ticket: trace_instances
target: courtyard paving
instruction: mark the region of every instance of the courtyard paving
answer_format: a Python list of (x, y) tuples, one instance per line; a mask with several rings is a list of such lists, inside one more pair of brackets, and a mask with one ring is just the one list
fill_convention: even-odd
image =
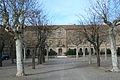
[(0, 70), (0, 80), (120, 80), (120, 75), (119, 71), (118, 73), (112, 72), (108, 72), (107, 69), (110, 69), (111, 61), (110, 63), (111, 59), (112, 58), (108, 58), (108, 59), (106, 62), (103, 58), (101, 62), (101, 67), (96, 67), (96, 61), (94, 57), (93, 60), (91, 61), (93, 61), (91, 65), (87, 63), (89, 62), (86, 60), (88, 59), (84, 60), (81, 58), (77, 59), (73, 58), (52, 58), (54, 59), (50, 59), (45, 63), (41, 65), (36, 65), (36, 69), (31, 69), (31, 59), (27, 59), (25, 62), (25, 70), (26, 76), (22, 77), (17, 77), (15, 76), (16, 72), (16, 65), (14, 64), (11, 65), (10, 60), (3, 61), (4, 67), (1, 67)]

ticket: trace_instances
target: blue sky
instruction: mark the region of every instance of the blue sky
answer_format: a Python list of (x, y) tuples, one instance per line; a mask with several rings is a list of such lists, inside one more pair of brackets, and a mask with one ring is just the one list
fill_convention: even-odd
[[(70, 25), (77, 24), (78, 22), (78, 16), (79, 14), (83, 14), (84, 16), (85, 12), (85, 9), (89, 7), (89, 0), (42, 0), (42, 2), (43, 2), (45, 8), (49, 14), (49, 17), (52, 23), (52, 25)], [(40, 1), (41, 1), (41, 0), (38, 0)]]

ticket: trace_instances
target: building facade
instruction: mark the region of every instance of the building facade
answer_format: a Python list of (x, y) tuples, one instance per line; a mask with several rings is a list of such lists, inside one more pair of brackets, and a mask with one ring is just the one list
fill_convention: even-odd
[[(49, 51), (51, 49), (55, 51), (56, 53), (57, 51), (57, 55), (64, 55), (65, 52), (69, 49), (76, 49), (77, 53), (81, 51), (79, 50), (82, 50), (82, 52), (86, 52), (84, 51), (87, 50), (89, 51), (92, 47), (94, 53), (94, 51), (93, 46), (88, 42), (84, 36), (81, 31), (83, 30), (83, 28), (88, 26), (88, 27), (91, 25), (51, 25), (53, 26), (48, 26), (52, 32), (51, 31), (49, 38), (48, 36), (47, 42), (49, 47)], [(110, 48), (109, 39), (109, 35), (106, 33), (108, 33), (108, 26), (107, 28), (103, 28), (103, 29), (107, 35), (105, 36), (104, 41), (101, 46), (100, 48), (102, 52), (103, 50), (105, 53), (107, 49)], [(34, 37), (36, 35), (34, 31), (35, 30), (30, 28), (26, 30), (25, 35), (27, 35), (26, 39), (31, 37), (31, 36), (33, 37), (32, 40), (33, 38), (32, 42), (29, 41), (28, 43), (30, 43), (33, 45), (35, 44), (35, 41), (36, 37)], [(118, 47), (120, 46), (119, 41), (120, 39), (119, 32), (116, 39), (117, 41), (116, 40), (117, 44), (117, 48)], [(30, 47), (30, 45), (26, 45), (29, 47)], [(34, 28), (33, 26), (32, 28)], [(89, 31), (89, 28), (88, 29)]]

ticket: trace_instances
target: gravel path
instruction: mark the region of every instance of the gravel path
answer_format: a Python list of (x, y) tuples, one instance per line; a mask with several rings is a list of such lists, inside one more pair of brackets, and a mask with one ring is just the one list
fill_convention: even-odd
[(10, 61), (9, 60), (7, 61), (2, 62), (4, 63), (4, 67), (1, 67), (0, 70), (0, 80), (120, 80), (120, 73), (108, 72), (106, 72), (106, 69), (111, 68), (108, 66), (112, 65), (110, 63), (110, 59), (109, 59), (106, 61), (105, 62), (102, 58), (103, 61), (101, 63), (101, 67), (99, 68), (97, 68), (95, 63), (96, 63), (95, 59), (93, 59), (93, 64), (89, 65), (88, 62), (89, 61), (83, 61), (82, 58), (76, 60), (75, 58), (58, 58), (54, 59), (51, 59), (44, 64), (40, 65), (36, 65), (36, 69), (31, 69), (31, 65), (30, 61), (32, 60), (28, 59), (25, 63), (25, 70), (26, 76), (22, 77), (15, 77), (16, 71), (16, 66), (14, 65), (10, 65)]

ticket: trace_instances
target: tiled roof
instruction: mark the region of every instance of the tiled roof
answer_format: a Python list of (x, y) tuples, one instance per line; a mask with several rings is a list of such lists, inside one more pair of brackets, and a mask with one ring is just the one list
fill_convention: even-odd
[[(56, 29), (60, 27), (64, 28), (65, 29), (83, 29), (83, 27), (88, 27), (89, 28), (91, 26), (96, 26), (94, 25), (46, 25), (51, 28), (49, 29)], [(35, 29), (33, 30), (37, 29), (38, 26), (27, 26), (26, 29), (28, 30), (32, 30)], [(101, 25), (99, 26), (104, 27), (104, 29), (109, 27), (106, 25)], [(40, 26), (39, 25), (39, 27), (40, 27)], [(41, 25), (41, 27), (42, 27), (42, 26)]]

